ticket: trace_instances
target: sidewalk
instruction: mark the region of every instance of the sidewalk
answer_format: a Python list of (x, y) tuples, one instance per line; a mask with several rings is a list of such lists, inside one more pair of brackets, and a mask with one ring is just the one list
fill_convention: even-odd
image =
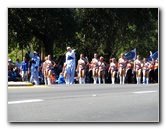
[(34, 86), (32, 83), (28, 82), (14, 82), (10, 81), (9, 83), (8, 81), (8, 87), (11, 86)]

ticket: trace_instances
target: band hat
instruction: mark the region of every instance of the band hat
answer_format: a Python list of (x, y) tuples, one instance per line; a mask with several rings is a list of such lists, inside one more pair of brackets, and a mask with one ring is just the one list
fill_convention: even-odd
[(38, 54), (35, 50), (34, 53), (34, 54)]
[(67, 47), (67, 49), (70, 49), (72, 47)]

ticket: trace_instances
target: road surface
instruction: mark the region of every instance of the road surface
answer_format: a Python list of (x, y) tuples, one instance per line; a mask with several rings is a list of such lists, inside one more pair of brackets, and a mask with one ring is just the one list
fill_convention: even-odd
[(78, 85), (58, 85), (46, 86), (24, 87), (8, 87), (8, 121), (11, 122), (159, 122), (159, 85), (157, 84), (142, 85), (130, 84), (120, 85), (118, 84), (114, 85), (108, 84), (102, 85), (85, 84), (87, 85)]

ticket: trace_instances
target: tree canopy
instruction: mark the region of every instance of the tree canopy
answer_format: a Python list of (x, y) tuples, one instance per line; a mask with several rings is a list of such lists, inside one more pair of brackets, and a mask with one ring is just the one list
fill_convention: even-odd
[(57, 58), (64, 56), (66, 51), (66, 47), (69, 46), (77, 50), (77, 57), (82, 53), (90, 58), (92, 58), (95, 52), (103, 56), (107, 59), (113, 54), (117, 59), (121, 52), (125, 53), (135, 48), (137, 49), (137, 53), (142, 57), (149, 57), (149, 51), (154, 52), (158, 50), (158, 8), (8, 8), (8, 53), (10, 53), (16, 49), (14, 48), (25, 49), (28, 44), (34, 50), (45, 53), (45, 55), (50, 54)]

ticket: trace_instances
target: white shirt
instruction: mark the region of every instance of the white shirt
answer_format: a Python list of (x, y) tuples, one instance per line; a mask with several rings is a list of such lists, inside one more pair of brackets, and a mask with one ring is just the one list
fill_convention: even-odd
[[(69, 64), (74, 61), (75, 61), (75, 54), (74, 50), (70, 50), (72, 51), (68, 51), (66, 54), (66, 63)], [(70, 58), (70, 59), (69, 60), (69, 58)]]
[(92, 63), (98, 65), (98, 60), (95, 58), (93, 58), (92, 61)]
[(81, 64), (85, 65), (85, 61), (82, 59), (81, 58), (78, 62)]

